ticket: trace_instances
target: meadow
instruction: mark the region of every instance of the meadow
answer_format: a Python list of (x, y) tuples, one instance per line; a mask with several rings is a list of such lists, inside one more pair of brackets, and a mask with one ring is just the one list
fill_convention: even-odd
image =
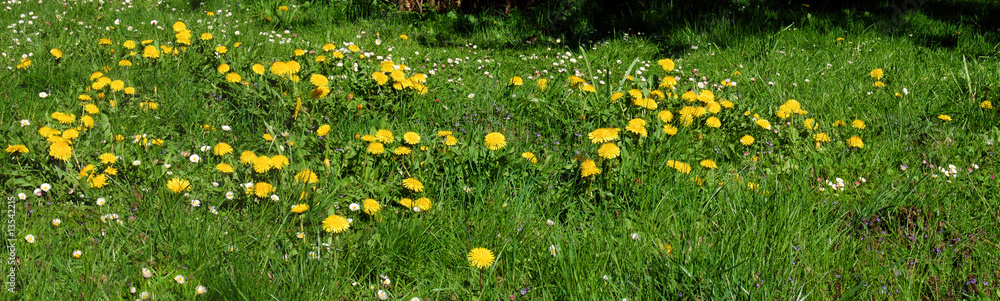
[[(0, 47), (0, 193), (7, 201), (3, 300), (164, 300), (688, 300), (692, 299), (993, 300), (1000, 294), (1000, 189), (997, 142), (1000, 138), (1000, 41), (983, 23), (939, 19), (930, 5), (878, 26), (879, 12), (852, 12), (843, 19), (828, 18), (806, 4), (780, 10), (780, 24), (745, 26), (752, 17), (705, 13), (703, 21), (675, 21), (658, 32), (615, 31), (560, 35), (527, 25), (530, 20), (493, 14), (407, 13), (361, 1), (63, 1), (8, 0), (2, 5)], [(973, 9), (1000, 10), (996, 1), (981, 1)]]

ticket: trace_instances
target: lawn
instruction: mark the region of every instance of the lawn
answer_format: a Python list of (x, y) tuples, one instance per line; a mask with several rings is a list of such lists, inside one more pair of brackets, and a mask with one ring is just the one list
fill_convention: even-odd
[(686, 300), (695, 299), (992, 300), (1000, 295), (1000, 173), (996, 144), (1000, 138), (1000, 42), (995, 25), (1000, 7), (995, 1), (932, 1), (892, 14), (892, 1), (863, 9), (804, 4), (764, 6), (737, 1), (694, 14), (655, 0), (633, 12), (641, 26), (609, 29), (566, 8), (545, 8), (568, 14), (550, 27), (538, 19), (539, 11), (415, 13), (368, 1), (128, 1), (7, 1), (0, 16), (0, 96), (0, 193), (7, 201), (3, 299), (402, 300)]

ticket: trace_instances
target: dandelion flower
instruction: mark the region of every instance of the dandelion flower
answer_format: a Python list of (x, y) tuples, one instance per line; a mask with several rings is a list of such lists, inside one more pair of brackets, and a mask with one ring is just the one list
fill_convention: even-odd
[(870, 76), (875, 79), (877, 80), (881, 80), (883, 78), (884, 74), (883, 69), (881, 68), (876, 68), (870, 72)]
[(57, 60), (62, 58), (63, 57), (63, 53), (60, 49), (54, 48), (52, 49), (51, 49), (49, 53), (57, 59)]
[(860, 148), (864, 148), (864, 144), (861, 138), (857, 136), (852, 136), (852, 137), (846, 140), (846, 142), (847, 146), (851, 147)]
[(283, 169), (284, 166), (289, 166), (290, 164), (288, 157), (287, 157), (283, 155), (277, 155), (270, 158), (270, 163), (272, 168), (275, 169), (279, 170)]
[(515, 76), (511, 78), (509, 82), (511, 86), (522, 86), (523, 84), (523, 80), (522, 78), (518, 76)]
[(327, 217), (322, 223), (322, 227), (326, 232), (341, 233), (349, 229), (350, 228), (350, 224), (347, 219), (339, 215), (334, 214)]
[(89, 183), (91, 188), (101, 188), (107, 185), (107, 181), (108, 179), (106, 174), (100, 174), (96, 176), (88, 179), (88, 183)]
[(619, 147), (613, 143), (604, 143), (598, 150), (599, 156), (606, 159), (613, 159), (618, 157), (622, 153)]
[(28, 153), (28, 148), (24, 145), (8, 145), (6, 149), (4, 150), (9, 154), (13, 154), (17, 153), (24, 154)]
[(600, 174), (601, 170), (597, 167), (595, 162), (591, 159), (587, 159), (581, 163), (581, 177), (585, 177), (593, 175)]
[(216, 169), (221, 172), (224, 173), (232, 173), (234, 172), (234, 168), (229, 164), (225, 163), (221, 163), (217, 165), (216, 164)]
[(258, 173), (265, 173), (270, 170), (272, 166), (271, 159), (266, 156), (259, 156), (254, 159), (253, 165), (254, 171)]
[(536, 81), (537, 85), (541, 90), (545, 90), (547, 86), (548, 80), (544, 78), (542, 78)]
[(422, 192), (424, 189), (424, 185), (418, 180), (414, 178), (407, 178), (402, 181), (402, 185), (407, 189), (408, 189), (414, 192)]
[(980, 107), (984, 109), (992, 110), (994, 108), (991, 101), (989, 100), (985, 100), (980, 103)]
[(266, 198), (271, 193), (275, 191), (274, 187), (270, 184), (265, 182), (259, 182), (253, 185), (253, 191), (254, 195), (260, 198)]
[(470, 265), (479, 269), (489, 268), (494, 262), (495, 258), (493, 254), (489, 249), (483, 248), (474, 248), (468, 253), (467, 258), (470, 263)]
[(828, 142), (830, 141), (830, 137), (825, 133), (818, 133), (814, 135), (814, 139), (817, 143)]
[(748, 146), (754, 143), (755, 139), (752, 136), (748, 135), (744, 135), (743, 137), (739, 139), (740, 143), (744, 145), (744, 146)]
[(377, 131), (375, 135), (375, 138), (379, 141), (386, 144), (390, 144), (395, 140), (394, 136), (391, 131), (383, 129), (378, 131)]
[(319, 127), (316, 131), (317, 136), (322, 137), (326, 136), (329, 132), (331, 128), (331, 126), (327, 124), (324, 124), (320, 126)]
[(755, 122), (757, 125), (766, 130), (771, 130), (772, 128), (770, 122), (765, 119), (757, 119)]
[(408, 155), (412, 153), (412, 151), (409, 147), (401, 146), (397, 146), (393, 151), (394, 154), (399, 155)]
[(179, 193), (187, 190), (190, 186), (190, 182), (187, 180), (179, 178), (174, 178), (169, 180), (167, 184), (167, 188), (171, 191), (175, 193)]
[(384, 153), (385, 151), (384, 146), (382, 143), (378, 142), (372, 142), (367, 148), (367, 152), (374, 155), (380, 155)]
[(667, 135), (672, 136), (677, 134), (678, 130), (678, 128), (670, 124), (666, 124), (663, 126), (663, 130)]
[(537, 156), (531, 152), (523, 152), (521, 155), (521, 157), (533, 164), (537, 163)]
[(667, 162), (667, 166), (671, 167), (682, 173), (686, 174), (690, 173), (692, 169), (690, 165), (689, 164), (674, 160), (668, 160)]
[(952, 118), (948, 115), (939, 115), (938, 118), (943, 121), (952, 121)]
[(408, 144), (414, 145), (419, 143), (421, 139), (420, 135), (414, 132), (408, 132), (403, 135), (403, 137), (404, 141)]
[(414, 201), (414, 206), (422, 211), (426, 211), (431, 209), (432, 205), (431, 201), (429, 198), (423, 197)]
[(311, 184), (318, 183), (318, 178), (317, 174), (309, 169), (305, 169), (301, 171), (295, 176), (295, 181), (302, 183), (307, 183)]
[(291, 212), (296, 213), (302, 213), (308, 210), (311, 207), (307, 204), (303, 203), (299, 204), (298, 204), (291, 206)]
[(710, 127), (711, 128), (717, 128), (721, 127), (721, 122), (717, 117), (713, 116), (706, 119), (706, 126)]
[(240, 158), (241, 163), (248, 165), (252, 165), (256, 162), (257, 156), (251, 151), (245, 151), (241, 153)]
[(363, 204), (365, 214), (366, 213), (369, 215), (374, 215), (378, 213), (382, 208), (382, 207), (376, 200), (372, 199), (368, 198), (370, 199), (366, 199), (362, 202)]
[(228, 154), (233, 153), (234, 149), (228, 144), (224, 142), (219, 142), (221, 143), (216, 144), (214, 148), (213, 153), (218, 156), (223, 156)]
[(72, 147), (66, 142), (57, 142), (50, 145), (49, 150), (49, 155), (54, 158), (59, 160), (66, 161), (72, 157)]
[(857, 129), (864, 129), (866, 128), (866, 124), (861, 120), (860, 119), (856, 119), (851, 123), (852, 127), (856, 128)]
[(675, 68), (675, 63), (670, 59), (662, 59), (658, 61), (657, 60), (657, 64), (661, 66), (663, 70), (669, 72), (669, 71), (673, 71)]
[(717, 169), (718, 167), (715, 161), (708, 159), (700, 161), (700, 165), (708, 169)]
[(498, 132), (491, 132), (485, 136), (484, 141), (485, 146), (489, 149), (495, 151), (501, 149), (506, 146), (505, 136)]
[(588, 137), (594, 144), (610, 142), (619, 139), (618, 134), (621, 129), (615, 128), (600, 128), (595, 130), (588, 134)]
[(445, 137), (444, 144), (447, 146), (453, 146), (457, 144), (457, 138), (451, 135), (447, 135), (449, 136)]
[(643, 119), (639, 118), (634, 118), (628, 122), (628, 124), (625, 129), (628, 131), (638, 135), (642, 137), (647, 137), (648, 133), (646, 127), (647, 122)]

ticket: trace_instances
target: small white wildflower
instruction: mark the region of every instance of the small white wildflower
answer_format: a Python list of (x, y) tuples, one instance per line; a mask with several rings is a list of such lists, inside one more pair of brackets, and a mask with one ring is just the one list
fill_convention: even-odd
[(26, 200), (27, 196), (25, 193), (18, 193), (18, 199), (22, 200)]
[(547, 225), (552, 226), (556, 225), (555, 224), (555, 222), (553, 220), (549, 219), (546, 221)]
[(227, 125), (222, 125), (221, 128), (223, 131), (230, 131), (231, 129), (231, 127)]
[(378, 290), (376, 295), (379, 300), (386, 300), (390, 297), (388, 295), (385, 291), (381, 290)]
[(44, 98), (43, 99), (48, 97), (50, 95), (46, 92), (40, 92), (39, 95), (40, 98)]
[(29, 234), (24, 237), (24, 239), (29, 243), (34, 243), (35, 241), (36, 240), (34, 235), (30, 234)]
[(201, 160), (200, 156), (196, 155), (198, 154), (194, 154), (189, 157), (190, 162), (195, 163), (199, 163)]
[(31, 124), (29, 119), (24, 119), (20, 121), (20, 125), (23, 127), (28, 126)]
[(230, 191), (228, 192), (226, 192), (225, 197), (228, 200), (232, 200), (234, 197), (234, 193)]
[(216, 215), (218, 214), (218, 212), (216, 208), (216, 206), (210, 206), (209, 208), (209, 212)]
[(194, 199), (190, 202), (192, 207), (200, 207), (201, 203), (200, 200)]
[(141, 165), (141, 161), (140, 160), (136, 160), (132, 162), (132, 165), (137, 166)]
[(207, 145), (205, 145), (200, 148), (200, 149), (202, 152), (206, 152), (210, 150), (211, 150), (212, 147)]
[(271, 201), (279, 201), (280, 199), (278, 195), (274, 194), (273, 194), (269, 197), (273, 200)]
[(47, 183), (42, 183), (39, 188), (44, 192), (48, 192), (52, 187), (51, 185)]
[(176, 275), (174, 278), (175, 281), (180, 284), (184, 284), (185, 282), (185, 277), (182, 275)]
[(630, 235), (631, 239), (635, 240), (639, 240), (640, 238), (640, 234), (638, 233), (633, 233)]
[(349, 205), (349, 209), (352, 211), (357, 211), (361, 209), (361, 206), (357, 203), (352, 203)]
[(205, 286), (201, 285), (200, 285), (196, 287), (195, 291), (197, 295), (202, 295), (206, 293), (207, 293), (207, 289)]
[(106, 203), (106, 199), (103, 197), (99, 197), (98, 199), (97, 197), (96, 203), (98, 206), (102, 206)]

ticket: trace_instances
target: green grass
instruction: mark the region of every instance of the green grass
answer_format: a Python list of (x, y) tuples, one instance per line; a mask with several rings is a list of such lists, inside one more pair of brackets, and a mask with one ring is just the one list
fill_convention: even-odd
[[(372, 299), (380, 289), (395, 299), (448, 300), (547, 299), (840, 299), (849, 300), (996, 299), (1000, 248), (996, 143), (1000, 138), (998, 110), (980, 108), (984, 100), (997, 106), (1000, 69), (993, 35), (972, 25), (936, 19), (931, 12), (917, 10), (907, 16), (902, 33), (887, 34), (871, 23), (879, 15), (858, 12), (839, 18), (812, 15), (808, 7), (768, 12), (796, 22), (752, 28), (735, 23), (680, 22), (660, 32), (575, 40), (524, 26), (526, 20), (485, 15), (393, 13), (364, 6), (265, 2), (249, 4), (133, 1), (127, 10), (118, 3), (21, 3), (0, 15), (0, 25), (16, 24), (0, 41), (4, 70), (0, 75), (0, 146), (25, 144), (28, 154), (0, 153), (0, 185), (16, 209), (11, 237), (17, 255), (16, 294), (4, 293), (4, 299), (134, 299), (146, 291), (156, 299)], [(731, 100), (735, 105), (681, 126), (679, 109), (700, 104), (668, 96), (652, 111), (631, 104), (629, 89), (656, 90), (664, 75), (677, 76), (676, 96), (705, 83), (718, 101)], [(370, 76), (387, 57), (410, 68), (405, 75), (427, 74), (427, 94), (378, 85)], [(191, 46), (175, 55), (146, 60), (140, 44), (132, 55), (121, 43), (151, 39), (154, 46), (177, 44), (171, 26), (181, 20), (192, 33)], [(64, 162), (49, 156), (49, 143), (37, 132), (43, 125), (63, 131), (81, 126), (85, 114), (96, 120), (72, 142), (73, 156)], [(621, 157), (602, 160), (587, 135), (598, 128), (619, 128)], [(293, 60), (301, 63), (300, 82), (252, 72), (252, 65)], [(238, 161), (242, 151), (291, 159), (283, 169), (259, 173)], [(118, 169), (105, 188), (95, 188), (77, 173), (87, 164)], [(381, 156), (369, 154), (363, 136), (388, 128), (396, 138)], [(136, 89), (135, 95), (89, 89), (96, 71)], [(475, 247), (489, 248), (498, 260), (481, 271), (469, 265), (467, 254)], [(349, 230), (338, 234), (324, 232), (322, 222), (331, 213), (354, 219)], [(328, 75), (330, 94), (320, 99), (310, 98), (312, 74)], [(422, 137), (409, 156), (390, 154), (410, 130)], [(261, 198), (246, 194), (243, 183), (269, 182), (277, 189)], [(375, 217), (347, 208), (370, 197), (384, 207)], [(779, 119), (778, 107), (793, 98), (809, 113)], [(397, 203), (401, 198), (430, 198), (431, 209), (416, 212)], [(482, 142), (490, 131), (504, 134), (507, 147), (492, 152)], [(657, 112), (671, 110), (679, 133), (667, 136)], [(595, 94), (571, 87), (566, 80), (577, 72), (595, 88)], [(624, 130), (633, 117), (647, 121), (648, 138)], [(220, 157), (200, 148), (224, 141), (236, 152)], [(165, 189), (170, 178), (188, 179), (192, 186), (181, 194)], [(601, 174), (581, 178), (581, 159), (596, 160)], [(242, 78), (240, 83), (228, 83), (216, 68), (225, 62)], [(320, 182), (306, 185), (294, 179), (303, 168), (316, 172)], [(424, 184), (423, 192), (408, 191), (400, 183), (411, 176)], [(445, 147), (437, 131), (452, 131), (458, 145)], [(667, 165), (668, 159), (690, 164), (692, 171), (683, 174)], [(871, 70), (883, 68), (885, 87), (875, 88)], [(73, 123), (59, 124), (52, 112), (74, 113)], [(328, 42), (346, 54), (342, 60), (321, 49)], [(816, 148), (812, 135), (821, 131), (833, 139)], [(844, 142), (854, 135), (864, 140), (864, 148), (848, 147)], [(770, 120), (773, 130), (759, 128), (751, 114)], [(227, 175), (215, 170), (218, 163), (230, 163), (237, 171)], [(656, 62), (668, 57), (678, 69), (666, 72)], [(113, 165), (99, 163), (104, 152), (120, 157)], [(301, 215), (288, 210), (300, 202), (312, 206)], [(358, 45), (367, 58), (346, 50), (345, 41)], [(704, 125), (710, 115), (722, 120), (720, 129)], [(833, 190), (826, 181), (845, 180), (844, 190)], [(18, 69), (22, 54), (31, 54), (28, 69)], [(932, 36), (955, 42), (955, 46), (932, 44)], [(43, 182), (53, 186), (48, 193), (32, 194)], [(332, 128), (322, 139), (315, 132), (324, 123)], [(820, 128), (809, 131), (802, 124), (811, 117)], [(718, 169), (702, 168), (704, 158), (716, 161)], [(941, 171), (951, 164), (959, 171), (952, 178)], [(512, 76), (523, 77), (524, 86), (508, 85)], [(744, 134), (756, 138), (748, 147), (738, 141)], [(86, 114), (85, 103), (95, 104), (100, 113)], [(522, 158), (522, 152), (534, 152), (537, 164)], [(545, 90), (535, 84), (540, 76), (550, 80)], [(48, 51), (54, 47), (64, 52), (58, 61)], [(207, 286), (206, 296), (195, 297), (198, 285)], [(627, 94), (617, 102), (609, 101), (614, 91)], [(157, 109), (142, 110), (142, 102), (156, 102)], [(228, 47), (227, 54), (215, 54), (217, 43)], [(863, 130), (850, 126), (855, 119), (865, 122)], [(212, 41), (199, 40), (202, 32), (213, 33)], [(117, 66), (127, 56), (133, 66)], [(727, 78), (737, 85), (717, 87)], [(522, 41), (538, 33), (534, 44)], [(322, 53), (328, 63), (313, 62)]]

